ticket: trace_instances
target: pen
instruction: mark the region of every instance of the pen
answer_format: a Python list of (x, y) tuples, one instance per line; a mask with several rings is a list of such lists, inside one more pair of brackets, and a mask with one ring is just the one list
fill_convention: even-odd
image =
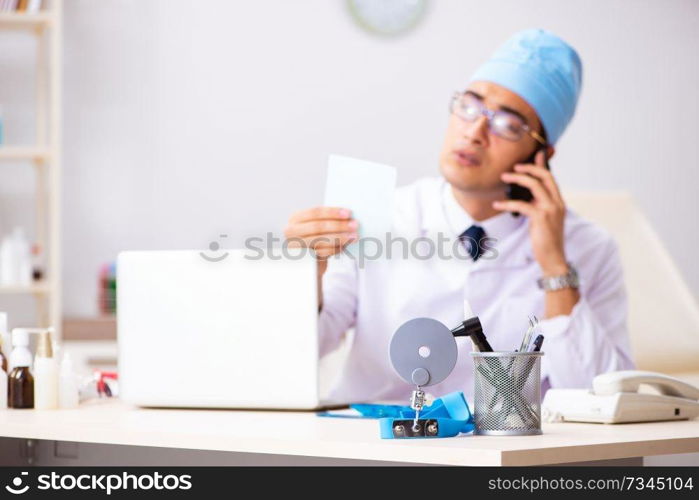
[[(521, 378), (514, 375), (512, 379), (513, 383), (519, 392), (528, 378), (531, 371), (534, 365), (535, 359), (527, 359), (524, 367), (523, 368), (525, 375)], [(542, 334), (538, 334), (534, 340), (528, 352), (539, 352), (543, 343), (544, 337)], [(533, 320), (530, 317), (530, 326), (523, 340), (523, 346), (526, 342), (528, 345), (532, 332), (535, 328), (538, 322), (535, 316)], [(528, 411), (524, 412), (518, 409), (518, 413), (520, 417), (531, 417), (535, 419), (536, 417), (531, 415)], [(507, 415), (514, 401), (510, 401), (510, 406), (504, 413), (505, 417)], [(530, 406), (524, 401), (524, 407), (531, 412)]]
[(539, 352), (543, 343), (544, 337), (541, 333), (536, 338), (533, 343), (533, 347), (532, 352)]
[(529, 346), (531, 339), (531, 337), (535, 329), (538, 324), (538, 319), (533, 315), (529, 317), (529, 322), (530, 326), (525, 333), (520, 347), (520, 351), (524, 352), (528, 351)]

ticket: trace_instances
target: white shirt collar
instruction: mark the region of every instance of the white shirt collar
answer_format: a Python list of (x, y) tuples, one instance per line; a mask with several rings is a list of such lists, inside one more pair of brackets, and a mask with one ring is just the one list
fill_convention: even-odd
[(463, 209), (454, 196), (452, 188), (448, 182), (444, 181), (441, 188), (443, 205), (446, 219), (450, 228), (458, 238), (466, 229), (475, 224), (483, 228), (487, 236), (499, 240), (503, 239), (513, 232), (522, 222), (525, 217), (515, 217), (509, 212), (502, 213), (481, 221), (476, 221)]

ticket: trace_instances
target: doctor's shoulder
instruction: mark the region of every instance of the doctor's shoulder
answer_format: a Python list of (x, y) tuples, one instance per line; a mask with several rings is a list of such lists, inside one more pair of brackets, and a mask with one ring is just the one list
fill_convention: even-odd
[(568, 260), (580, 266), (590, 264), (594, 267), (600, 267), (604, 261), (613, 258), (618, 258), (618, 246), (613, 234), (604, 228), (578, 214), (571, 209), (567, 209), (564, 228), (565, 249)]
[(417, 235), (423, 226), (425, 214), (427, 210), (433, 210), (436, 203), (439, 203), (442, 185), (444, 181), (441, 177), (425, 177), (408, 184), (396, 188), (394, 198), (393, 230), (399, 233)]

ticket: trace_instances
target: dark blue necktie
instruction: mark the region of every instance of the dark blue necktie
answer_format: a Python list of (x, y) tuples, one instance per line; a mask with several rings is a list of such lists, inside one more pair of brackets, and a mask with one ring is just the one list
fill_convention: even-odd
[(475, 262), (484, 253), (484, 247), (482, 241), (486, 234), (483, 228), (476, 225), (472, 225), (461, 234), (458, 238), (464, 243), (472, 258)]

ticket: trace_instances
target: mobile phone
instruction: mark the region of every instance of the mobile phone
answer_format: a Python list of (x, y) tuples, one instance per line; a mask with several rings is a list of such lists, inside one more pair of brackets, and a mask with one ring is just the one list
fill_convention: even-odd
[[(518, 184), (511, 183), (506, 186), (506, 195), (508, 199), (515, 200), (519, 200), (527, 202), (531, 202), (533, 199), (533, 195), (529, 189)], [(539, 151), (544, 150), (545, 160), (545, 169), (550, 170), (548, 159), (546, 156), (546, 146), (543, 146), (534, 151), (534, 153), (523, 163), (535, 163), (535, 159), (536, 155)], [(513, 215), (517, 216), (521, 215), (517, 212), (513, 212)]]

